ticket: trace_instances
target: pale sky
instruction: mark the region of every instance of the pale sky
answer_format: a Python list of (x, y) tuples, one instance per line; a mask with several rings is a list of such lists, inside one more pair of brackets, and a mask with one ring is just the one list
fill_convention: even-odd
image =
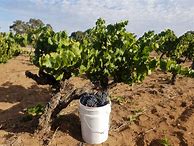
[(8, 31), (11, 24), (16, 20), (20, 20), (27, 21), (31, 18), (41, 19), (45, 23), (49, 23), (53, 27), (55, 31), (66, 30), (70, 34), (71, 32), (80, 30), (83, 31), (95, 25), (96, 20), (100, 17), (106, 20), (107, 24), (112, 23), (118, 22), (122, 20), (128, 20), (129, 22), (127, 28), (127, 30), (141, 36), (145, 32), (151, 30), (158, 32), (168, 28), (173, 29), (178, 36), (189, 30), (194, 30), (194, 0), (0, 0), (0, 31)]

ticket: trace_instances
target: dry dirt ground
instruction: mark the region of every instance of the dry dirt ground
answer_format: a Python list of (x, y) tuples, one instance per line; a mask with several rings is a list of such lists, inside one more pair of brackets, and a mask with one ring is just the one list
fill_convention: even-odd
[[(171, 75), (156, 71), (145, 79), (143, 83), (130, 86), (123, 84), (118, 84), (110, 89), (110, 93), (112, 101), (112, 107), (109, 137), (108, 140), (98, 146), (162, 146), (160, 143), (166, 139), (166, 144), (173, 146), (194, 146), (194, 79), (179, 76), (175, 85), (167, 84)], [(48, 86), (41, 86), (36, 84), (33, 80), (26, 78), (24, 72), (29, 70), (35, 73), (39, 70), (29, 62), (29, 57), (23, 55), (15, 58), (4, 64), (0, 64), (0, 146), (40, 146), (40, 142), (37, 136), (33, 136), (33, 133), (37, 125), (37, 119), (25, 120), (24, 110), (28, 107), (30, 107), (39, 103), (46, 104), (51, 97)], [(52, 129), (55, 134), (50, 144), (52, 146), (89, 146), (89, 144), (84, 143), (81, 137), (80, 123), (78, 111), (78, 101), (73, 101), (69, 106), (60, 113), (60, 115), (53, 125)], [(79, 78), (72, 78), (71, 80), (77, 84), (84, 82), (86, 80)]]

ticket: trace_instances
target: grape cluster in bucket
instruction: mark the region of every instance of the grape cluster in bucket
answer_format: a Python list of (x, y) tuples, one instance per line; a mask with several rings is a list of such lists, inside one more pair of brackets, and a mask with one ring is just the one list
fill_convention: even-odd
[(89, 107), (100, 107), (105, 105), (109, 103), (108, 97), (108, 93), (104, 91), (101, 92), (102, 91), (97, 92), (96, 94), (92, 93), (86, 93), (82, 94), (80, 100), (81, 104), (82, 104)]

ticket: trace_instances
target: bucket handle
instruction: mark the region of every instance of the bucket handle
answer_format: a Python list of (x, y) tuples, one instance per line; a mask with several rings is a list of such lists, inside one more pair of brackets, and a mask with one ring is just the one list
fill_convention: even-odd
[(91, 127), (86, 120), (84, 116), (84, 121), (92, 132), (93, 133), (104, 134), (106, 129), (102, 131), (93, 131)]

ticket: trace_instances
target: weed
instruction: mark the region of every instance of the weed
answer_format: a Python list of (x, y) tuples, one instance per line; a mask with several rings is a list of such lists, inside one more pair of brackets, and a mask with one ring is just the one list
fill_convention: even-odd
[(39, 104), (38, 104), (35, 106), (27, 108), (26, 112), (28, 116), (29, 115), (34, 116), (41, 115), (43, 113), (44, 109), (43, 105)]
[(114, 101), (120, 105), (124, 105), (122, 104), (126, 103), (126, 101), (124, 97), (122, 96), (116, 96), (112, 98), (113, 100)]
[(136, 121), (137, 121), (138, 117), (143, 113), (143, 110), (141, 109), (136, 110), (132, 111), (132, 115), (131, 115), (126, 119), (130, 122), (128, 123), (132, 123)]
[(169, 142), (168, 138), (165, 137), (160, 140), (160, 144), (164, 146), (171, 146), (170, 142)]

